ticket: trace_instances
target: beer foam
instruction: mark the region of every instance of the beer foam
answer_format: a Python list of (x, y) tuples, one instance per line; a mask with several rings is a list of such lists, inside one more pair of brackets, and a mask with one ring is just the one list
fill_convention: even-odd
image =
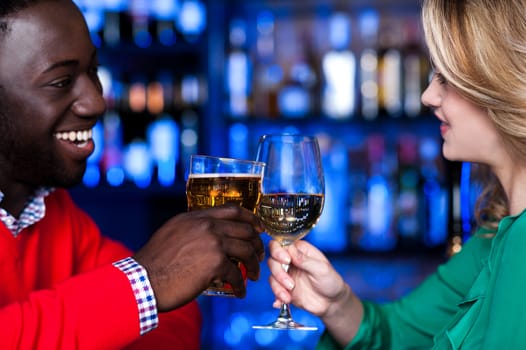
[(197, 174), (189, 174), (188, 178), (216, 178), (223, 177), (221, 178), (228, 177), (249, 178), (261, 178), (262, 176), (261, 174), (245, 173), (201, 173)]

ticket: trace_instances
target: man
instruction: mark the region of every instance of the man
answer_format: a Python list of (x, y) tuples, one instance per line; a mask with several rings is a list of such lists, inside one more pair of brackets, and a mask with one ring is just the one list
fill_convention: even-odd
[(97, 73), (97, 56), (81, 13), (71, 0), (1, 0), (0, 9), (0, 221), (0, 349), (160, 349), (164, 346), (171, 349), (199, 349), (200, 316), (195, 299), (214, 279), (231, 283), (237, 296), (244, 296), (245, 288), (240, 271), (228, 257), (235, 257), (246, 265), (249, 278), (257, 280), (264, 249), (259, 235), (263, 230), (253, 213), (234, 205), (181, 214), (171, 219), (133, 256), (122, 245), (101, 236), (94, 222), (74, 204), (64, 189), (80, 182), (86, 167), (86, 160), (94, 148), (90, 130), (106, 110)]

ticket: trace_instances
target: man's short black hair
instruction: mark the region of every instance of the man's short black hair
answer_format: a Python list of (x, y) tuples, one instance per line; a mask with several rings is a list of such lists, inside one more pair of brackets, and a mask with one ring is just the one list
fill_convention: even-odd
[(17, 12), (24, 9), (33, 4), (38, 2), (40, 0), (3, 0), (1, 1), (0, 2), (0, 17), (4, 17)]
[(0, 33), (5, 33), (8, 29), (7, 23), (4, 18), (15, 13), (24, 9), (36, 3), (41, 0), (0, 0)]

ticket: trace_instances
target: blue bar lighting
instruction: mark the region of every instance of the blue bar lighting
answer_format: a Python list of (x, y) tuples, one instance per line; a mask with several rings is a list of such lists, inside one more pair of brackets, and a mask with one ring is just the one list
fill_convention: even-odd
[(461, 218), (463, 238), (465, 240), (467, 239), (467, 235), (471, 234), (472, 227), (471, 220), (472, 216), (471, 205), (471, 184), (470, 180), (471, 174), (471, 163), (467, 162), (463, 162), (461, 168), (460, 191), (460, 202)]
[(148, 147), (144, 141), (140, 140), (133, 140), (126, 148), (124, 154), (124, 168), (127, 176), (140, 188), (145, 188), (149, 186), (151, 182), (152, 170), (152, 165)]
[(179, 29), (188, 39), (192, 40), (204, 31), (206, 27), (206, 8), (203, 3), (197, 0), (185, 0), (181, 5), (178, 20), (176, 24)]
[(229, 136), (229, 151), (230, 157), (234, 158), (243, 159), (249, 159), (249, 155), (248, 152), (249, 148), (248, 143), (248, 139), (249, 135), (248, 128), (245, 124), (240, 123), (236, 123), (230, 127)]
[(83, 182), (85, 186), (90, 187), (94, 187), (98, 185), (100, 181), (101, 176), (100, 171), (100, 163), (102, 158), (104, 145), (103, 138), (103, 129), (102, 122), (99, 121), (92, 130), (92, 136), (95, 147), (94, 152), (90, 156), (87, 161), (87, 168), (83, 178)]
[(151, 156), (157, 167), (158, 182), (163, 186), (171, 186), (175, 182), (176, 176), (176, 167), (179, 157), (179, 137), (180, 131), (176, 122), (168, 116), (165, 116), (153, 122), (148, 128), (147, 133), (148, 142)]
[(106, 172), (106, 181), (112, 186), (117, 187), (122, 185), (124, 181), (125, 176), (124, 171), (121, 166), (113, 166), (115, 167), (110, 167)]
[(150, 12), (155, 18), (163, 20), (174, 20), (180, 9), (180, 5), (178, 0), (152, 0), (150, 3)]
[[(116, 12), (125, 11), (128, 9), (129, 3), (128, 5), (129, 0), (104, 0), (104, 5), (106, 10), (109, 11)], [(90, 0), (85, 0), (88, 1), (92, 1)]]

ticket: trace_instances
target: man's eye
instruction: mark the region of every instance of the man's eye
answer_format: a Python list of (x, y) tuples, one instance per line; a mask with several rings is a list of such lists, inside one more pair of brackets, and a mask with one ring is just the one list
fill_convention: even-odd
[(95, 65), (91, 66), (89, 70), (89, 74), (93, 75), (97, 75), (99, 70), (99, 65)]
[(63, 88), (68, 87), (71, 83), (71, 79), (69, 78), (65, 79), (62, 79), (56, 80), (50, 83), (49, 85), (57, 88)]

